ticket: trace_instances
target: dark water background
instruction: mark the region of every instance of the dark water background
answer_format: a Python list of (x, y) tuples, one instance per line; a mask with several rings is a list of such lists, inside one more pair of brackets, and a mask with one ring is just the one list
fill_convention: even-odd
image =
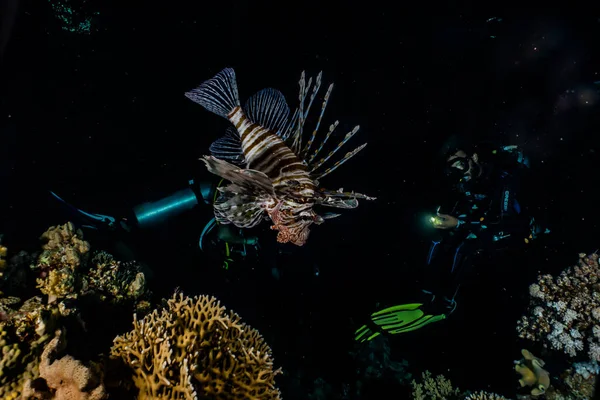
[[(325, 83), (336, 82), (326, 117), (326, 125), (340, 118), (340, 134), (360, 123), (361, 131), (347, 146), (370, 143), (362, 153), (322, 181), (327, 188), (353, 190), (379, 197), (313, 230), (308, 245), (280, 258), (281, 280), (274, 280), (267, 266), (242, 262), (226, 272), (197, 248), (198, 237), (212, 210), (202, 207), (157, 229), (125, 239), (155, 274), (151, 284), (158, 295), (168, 296), (178, 286), (187, 294), (212, 293), (263, 333), (273, 348), (276, 360), (288, 373), (280, 380), (284, 398), (305, 398), (319, 376), (335, 387), (358, 380), (352, 356), (354, 331), (376, 307), (411, 301), (430, 240), (422, 218), (444, 200), (444, 187), (435, 168), (437, 150), (449, 134), (524, 146), (531, 159), (536, 179), (531, 189), (551, 219), (553, 236), (520, 257), (498, 255), (478, 268), (459, 298), (459, 308), (448, 321), (390, 340), (394, 360), (406, 359), (415, 375), (426, 369), (449, 376), (460, 388), (489, 389), (511, 395), (517, 385), (512, 363), (524, 345), (536, 353), (533, 345), (516, 341), (515, 326), (527, 299), (527, 288), (539, 271), (557, 271), (576, 262), (577, 252), (591, 252), (600, 246), (597, 206), (600, 97), (593, 82), (600, 81), (600, 24), (596, 17), (550, 18), (532, 15), (486, 15), (467, 10), (449, 12), (399, 14), (386, 5), (306, 2), (295, 4), (267, 2), (185, 2), (159, 3), (103, 1), (70, 2), (75, 9), (95, 14), (90, 35), (68, 32), (48, 2), (23, 1), (1, 68), (1, 108), (3, 181), (1, 225), (18, 242), (33, 242), (48, 225), (65, 222), (44, 194), (50, 189), (86, 210), (120, 216), (136, 205), (186, 187), (189, 178), (212, 179), (198, 159), (227, 126), (227, 122), (186, 99), (182, 94), (227, 66), (235, 68), (242, 99), (265, 87), (279, 88), (295, 108), (301, 70), (313, 77), (322, 69)], [(381, 382), (365, 391), (364, 399), (398, 390), (397, 399), (407, 396), (396, 382)]]

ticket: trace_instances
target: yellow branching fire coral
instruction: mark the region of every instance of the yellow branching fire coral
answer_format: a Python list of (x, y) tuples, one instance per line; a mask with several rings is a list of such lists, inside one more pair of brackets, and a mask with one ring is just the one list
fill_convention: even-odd
[(103, 400), (108, 398), (102, 383), (101, 375), (98, 368), (89, 367), (68, 355), (58, 359), (56, 355), (65, 344), (59, 330), (56, 335), (46, 346), (41, 356), (39, 367), (39, 378), (35, 380), (29, 380), (25, 383), (22, 395), (23, 400), (45, 399), (64, 400)]
[(153, 399), (192, 399), (271, 400), (280, 399), (280, 393), (275, 384), (275, 377), (281, 370), (274, 370), (271, 350), (258, 331), (243, 323), (240, 317), (232, 311), (228, 313), (216, 298), (208, 296), (197, 296), (192, 298), (175, 294), (162, 309), (154, 311), (139, 321), (134, 317), (133, 330), (115, 339), (110, 356), (122, 360), (133, 371), (133, 381), (139, 390), (138, 400)]

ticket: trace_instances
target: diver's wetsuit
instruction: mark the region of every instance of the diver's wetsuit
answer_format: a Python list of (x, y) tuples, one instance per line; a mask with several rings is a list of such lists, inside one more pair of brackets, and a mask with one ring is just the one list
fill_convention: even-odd
[(459, 198), (453, 210), (447, 213), (460, 219), (457, 228), (442, 232), (444, 238), (433, 241), (427, 254), (424, 291), (452, 302), (464, 278), (464, 274), (469, 270), (477, 257), (483, 253), (510, 247), (513, 248), (526, 245), (540, 233), (540, 228), (519, 201), (521, 197), (521, 181), (528, 166), (528, 161), (516, 147), (507, 147), (484, 154), (477, 153), (482, 160), (482, 175), (469, 183), (459, 182), (455, 185)]
[(527, 209), (520, 202), (522, 198), (521, 184), (528, 166), (527, 160), (516, 146), (508, 146), (485, 153), (480, 147), (476, 149), (481, 173), (471, 175), (473, 165), (465, 165), (467, 158), (463, 156), (457, 165), (456, 158), (448, 158), (448, 174), (458, 176), (454, 186), (457, 190), (458, 198), (452, 210), (439, 210), (443, 213), (457, 218), (459, 222), (455, 228), (440, 231), (442, 238), (433, 242), (427, 255), (427, 266), (424, 270), (423, 295), (421, 300), (389, 307), (373, 312), (368, 321), (355, 331), (355, 340), (361, 342), (369, 341), (383, 333), (396, 334), (410, 332), (447, 318), (456, 308), (455, 296), (477, 257), (485, 253), (489, 254), (495, 250), (525, 246), (542, 231)]

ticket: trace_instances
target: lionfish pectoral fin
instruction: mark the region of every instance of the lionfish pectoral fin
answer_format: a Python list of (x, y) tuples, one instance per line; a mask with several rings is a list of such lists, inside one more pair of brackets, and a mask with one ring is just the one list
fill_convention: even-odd
[(326, 196), (325, 198), (317, 202), (318, 205), (339, 208), (346, 209), (350, 209), (357, 208), (359, 203), (357, 199), (345, 199), (334, 197)]
[(244, 107), (244, 112), (249, 119), (253, 122), (271, 130), (281, 136), (286, 125), (287, 127), (290, 110), (282, 93), (276, 89), (266, 88), (256, 93), (248, 99)]
[(238, 166), (243, 166), (245, 163), (245, 158), (242, 150), (241, 141), (235, 127), (231, 126), (227, 128), (225, 135), (213, 142), (209, 149), (212, 155), (216, 158), (230, 162)]
[(342, 188), (337, 191), (332, 191), (324, 189), (321, 189), (319, 193), (322, 197), (316, 203), (323, 206), (325, 206), (348, 209), (355, 208), (358, 206), (358, 199), (370, 200), (374, 200), (377, 198), (354, 192), (343, 192)]
[(221, 223), (231, 223), (240, 228), (251, 228), (259, 224), (266, 217), (266, 212), (262, 206), (262, 202), (259, 197), (248, 194), (235, 193), (229, 190), (226, 186), (214, 205), (215, 219)]
[(222, 117), (227, 118), (230, 112), (240, 105), (235, 73), (232, 68), (226, 68), (214, 77), (204, 82), (197, 88), (185, 93), (186, 97), (202, 106), (206, 109)]
[(336, 218), (342, 215), (337, 213), (332, 213), (329, 212), (319, 215), (325, 220)]
[(226, 161), (210, 156), (204, 156), (201, 160), (206, 164), (207, 168), (210, 172), (239, 186), (247, 190), (254, 192), (261, 191), (266, 194), (274, 197), (274, 190), (271, 179), (265, 174), (259, 171), (246, 169), (242, 169)]
[(364, 194), (353, 192), (355, 191), (348, 192), (344, 192), (342, 188), (341, 188), (336, 191), (331, 191), (326, 189), (322, 189), (321, 188), (320, 193), (331, 197), (344, 198), (363, 199), (366, 200), (376, 200), (376, 197), (369, 196)]

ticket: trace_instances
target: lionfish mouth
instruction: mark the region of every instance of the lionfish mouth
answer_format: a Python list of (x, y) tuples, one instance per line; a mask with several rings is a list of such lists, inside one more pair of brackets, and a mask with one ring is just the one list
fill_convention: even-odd
[(309, 229), (307, 228), (302, 231), (303, 232), (297, 233), (290, 233), (283, 230), (279, 230), (277, 237), (277, 242), (282, 243), (291, 243), (298, 246), (303, 246), (307, 241), (309, 234)]
[(271, 229), (278, 230), (277, 239), (277, 243), (291, 243), (298, 246), (302, 246), (306, 243), (310, 233), (309, 224), (306, 224), (302, 226), (295, 226), (291, 228), (285, 225), (275, 225), (271, 226)]

